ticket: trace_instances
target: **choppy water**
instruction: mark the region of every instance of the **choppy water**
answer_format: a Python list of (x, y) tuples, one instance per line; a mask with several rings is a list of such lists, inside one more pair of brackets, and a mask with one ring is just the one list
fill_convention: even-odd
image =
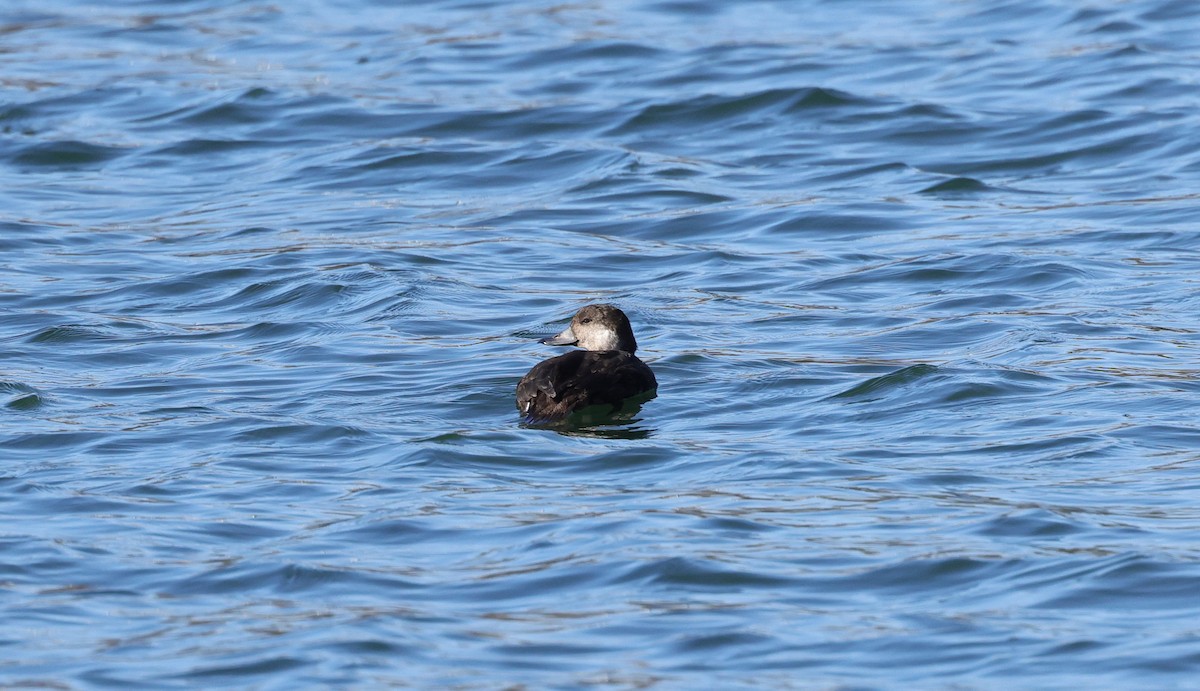
[[(6, 2), (0, 12), (0, 622), (0, 685), (60, 688), (394, 686), (683, 688), (1196, 687), (1200, 678), (1200, 302), (1198, 289), (1200, 5), (1190, 0), (953, 2), (804, 1), (382, 2), (79, 1)], [(566, 434), (520, 427), (512, 398), (516, 380), (550, 350), (534, 343), (592, 300), (624, 306), (661, 387), (632, 422)]]

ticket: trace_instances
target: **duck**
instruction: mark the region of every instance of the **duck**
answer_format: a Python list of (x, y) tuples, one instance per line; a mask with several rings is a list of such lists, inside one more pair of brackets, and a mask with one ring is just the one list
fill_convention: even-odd
[(657, 381), (650, 367), (636, 356), (637, 345), (629, 319), (618, 307), (608, 304), (590, 304), (578, 309), (567, 328), (557, 335), (539, 340), (541, 344), (555, 346), (575, 345), (583, 349), (547, 359), (534, 366), (518, 383), (516, 391), (517, 408), (527, 422), (542, 423), (561, 421), (574, 413), (593, 406), (610, 406), (609, 414), (621, 411), (626, 400), (644, 395), (652, 398), (657, 389)]

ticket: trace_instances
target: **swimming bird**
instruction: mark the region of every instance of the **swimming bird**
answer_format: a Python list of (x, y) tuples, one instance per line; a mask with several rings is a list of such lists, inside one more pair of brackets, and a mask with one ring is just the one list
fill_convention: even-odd
[(532, 422), (550, 422), (559, 420), (590, 406), (611, 405), (611, 412), (619, 412), (625, 400), (657, 389), (657, 382), (651, 369), (635, 355), (637, 345), (629, 320), (620, 309), (607, 303), (583, 306), (574, 316), (569, 326), (556, 336), (543, 339), (539, 342), (548, 345), (577, 345), (583, 349), (548, 359), (534, 366), (519, 382), (516, 393), (517, 406), (526, 420)]

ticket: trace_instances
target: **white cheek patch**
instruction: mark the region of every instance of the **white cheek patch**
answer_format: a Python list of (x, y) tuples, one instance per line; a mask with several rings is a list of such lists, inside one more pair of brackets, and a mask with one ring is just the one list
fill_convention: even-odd
[(580, 338), (578, 345), (586, 350), (597, 351), (613, 350), (617, 349), (619, 340), (614, 330), (593, 324), (575, 331)]
[(605, 330), (598, 340), (596, 350), (615, 350), (618, 346), (618, 339), (616, 333), (610, 330)]

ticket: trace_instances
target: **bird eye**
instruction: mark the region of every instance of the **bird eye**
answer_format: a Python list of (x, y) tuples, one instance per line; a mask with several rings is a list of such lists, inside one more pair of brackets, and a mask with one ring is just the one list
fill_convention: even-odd
[(585, 318), (581, 320), (581, 323), (586, 324), (591, 323), (592, 319), (590, 318)]

